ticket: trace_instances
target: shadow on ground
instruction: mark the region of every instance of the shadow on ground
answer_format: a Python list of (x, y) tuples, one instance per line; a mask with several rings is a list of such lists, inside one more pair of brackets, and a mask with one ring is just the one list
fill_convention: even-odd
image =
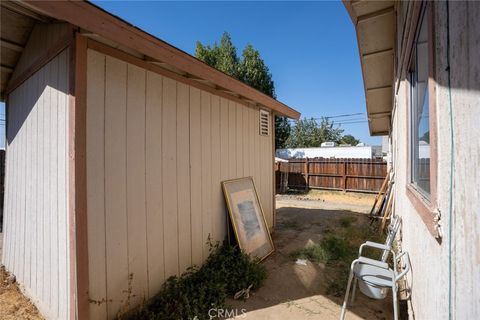
[[(344, 283), (337, 280), (340, 273), (346, 274), (347, 266), (340, 267), (307, 261), (307, 266), (295, 264), (295, 259), (290, 254), (312, 244), (317, 244), (328, 234), (355, 232), (359, 235), (352, 240), (359, 244), (369, 239), (361, 239), (368, 236), (369, 228), (369, 220), (365, 213), (341, 210), (323, 209), (318, 203), (306, 202), (304, 207), (300, 207), (298, 201), (282, 200), (277, 202), (276, 223), (273, 238), (276, 249), (275, 253), (263, 262), (268, 271), (268, 277), (263, 287), (251, 295), (247, 301), (228, 300), (226, 304), (236, 310), (237, 318), (256, 319), (338, 319), (341, 305), (343, 301)], [(347, 315), (346, 319), (392, 319), (392, 307), (390, 298), (383, 300), (372, 300), (358, 293), (354, 306), (350, 306)], [(346, 220), (352, 221), (347, 231), (342, 221)], [(332, 283), (335, 290), (336, 283), (342, 292), (332, 290)], [(337, 270), (341, 268), (346, 270)]]

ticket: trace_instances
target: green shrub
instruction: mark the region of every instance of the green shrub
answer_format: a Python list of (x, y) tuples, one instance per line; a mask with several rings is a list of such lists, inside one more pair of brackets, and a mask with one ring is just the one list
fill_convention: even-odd
[(350, 255), (351, 249), (348, 242), (344, 238), (333, 235), (330, 235), (321, 240), (321, 244), (324, 249), (328, 254), (328, 260), (341, 260), (346, 258)]
[(264, 266), (254, 261), (237, 247), (233, 247), (225, 243), (221, 245), (211, 245), (209, 257), (201, 268), (191, 268), (179, 277), (170, 277), (164, 284), (160, 292), (155, 296), (143, 307), (130, 315), (129, 319), (169, 320), (186, 319), (210, 319), (208, 311), (213, 308), (223, 308), (226, 297), (234, 295), (235, 293), (252, 285), (252, 290), (261, 287), (266, 277), (266, 271)]
[(247, 288), (251, 285), (253, 290), (254, 290), (262, 286), (266, 276), (266, 270), (264, 266), (253, 260), (247, 255), (241, 252), (241, 251), (236, 245), (235, 247), (225, 244), (221, 246), (215, 245), (217, 246), (212, 247), (214, 253), (210, 255), (202, 268), (206, 274), (208, 274), (207, 278), (217, 278), (217, 281), (225, 284), (226, 294), (231, 296), (240, 290)]

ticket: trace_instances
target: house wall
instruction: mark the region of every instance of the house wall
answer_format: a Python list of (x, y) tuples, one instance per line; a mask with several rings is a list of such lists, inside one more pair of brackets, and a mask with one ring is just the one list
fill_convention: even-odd
[(224, 180), (253, 175), (269, 228), (273, 227), (273, 144), (272, 133), (268, 136), (259, 136), (259, 109), (234, 102), (99, 52), (89, 49), (87, 68), (87, 198), (90, 314), (91, 319), (112, 318), (153, 296), (169, 276), (180, 274), (193, 264), (199, 265), (208, 257), (208, 237), (214, 241), (223, 240), (226, 235), (226, 210), (220, 182)]
[(69, 239), (68, 206), (67, 202), (69, 173), (68, 166), (68, 127), (69, 50), (67, 49), (51, 60), (8, 95), (7, 108), (7, 141), (6, 174), (4, 212), (4, 244), (2, 262), (10, 272), (14, 274), (19, 285), (38, 307), (43, 315), (49, 319), (66, 319), (70, 311), (69, 298), (69, 258), (68, 249)]
[[(480, 61), (477, 56), (480, 51), (480, 6), (473, 2), (449, 2), (449, 14), (450, 26), (447, 30), (447, 7), (445, 2), (435, 2), (433, 9), (434, 15), (435, 36), (434, 59), (435, 80), (434, 93), (436, 113), (435, 117), (437, 133), (437, 197), (437, 209), (441, 216), (442, 237), (439, 241), (430, 233), (421, 217), (418, 209), (407, 195), (408, 173), (408, 113), (408, 83), (402, 74), (397, 80), (399, 84), (393, 116), (392, 145), (395, 174), (395, 212), (403, 217), (402, 238), (402, 248), (410, 253), (412, 269), (408, 277), (408, 285), (411, 290), (411, 318), (422, 319), (447, 319), (449, 308), (449, 274), (451, 278), (451, 299), (452, 319), (477, 319), (480, 314), (480, 272), (478, 267), (480, 263), (480, 218), (478, 211), (480, 204), (480, 170), (477, 166), (480, 162), (480, 140), (476, 134), (480, 120)], [(407, 9), (400, 7), (397, 35), (402, 36), (403, 19), (407, 19), (407, 26), (411, 19), (406, 16)], [(450, 59), (451, 81), (449, 90), (447, 66), (447, 36), (450, 37)], [(452, 197), (450, 201), (450, 179), (452, 158), (454, 164)], [(451, 136), (453, 130), (454, 151), (451, 148)], [(452, 203), (452, 218), (448, 217)], [(449, 271), (449, 259), (453, 262)], [(450, 112), (450, 89), (452, 103)]]

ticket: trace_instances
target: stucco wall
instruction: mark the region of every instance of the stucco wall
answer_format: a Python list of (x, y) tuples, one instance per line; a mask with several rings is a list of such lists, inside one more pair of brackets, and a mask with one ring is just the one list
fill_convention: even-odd
[(89, 292), (91, 301), (90, 308), (91, 319), (111, 318), (153, 296), (169, 276), (179, 274), (193, 264), (201, 264), (208, 255), (208, 237), (215, 241), (224, 239), (226, 232), (226, 212), (220, 181), (253, 175), (269, 227), (273, 226), (273, 144), (272, 133), (268, 136), (259, 136), (259, 109), (222, 98), (112, 57), (89, 49), (87, 71), (87, 204), (88, 216)]
[[(441, 241), (437, 241), (430, 233), (406, 194), (408, 175), (407, 109), (409, 105), (407, 98), (408, 83), (402, 78), (396, 98), (392, 135), (396, 184), (396, 193), (395, 211), (403, 217), (402, 240), (403, 249), (410, 252), (412, 267), (408, 282), (411, 289), (413, 314), (416, 319), (447, 319), (449, 308), (449, 273), (451, 277), (451, 307), (453, 319), (478, 319), (480, 315), (480, 189), (479, 185), (480, 177), (480, 139), (478, 135), (480, 120), (480, 61), (478, 54), (480, 50), (480, 4), (473, 2), (449, 2), (450, 27), (447, 31), (447, 8), (445, 2), (434, 4), (435, 38), (435, 82), (437, 145), (437, 201), (440, 214), (443, 234)], [(447, 36), (450, 36), (451, 104), (452, 112), (450, 112), (448, 76), (447, 67)], [(452, 159), (454, 164), (453, 178), (452, 219), (449, 218), (450, 202), (450, 170)], [(451, 135), (453, 129), (454, 149), (451, 153)], [(450, 273), (449, 269), (449, 258), (452, 262)], [(451, 223), (451, 238), (449, 229)], [(401, 29), (397, 34), (402, 34)]]

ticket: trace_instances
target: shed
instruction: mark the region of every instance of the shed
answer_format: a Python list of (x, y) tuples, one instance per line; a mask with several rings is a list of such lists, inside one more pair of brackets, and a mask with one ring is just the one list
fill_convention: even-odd
[(195, 58), (87, 2), (1, 1), (1, 47), (2, 51), (1, 98), (7, 104), (7, 153), (3, 265), (15, 275), (25, 292), (48, 319), (111, 319), (154, 295), (169, 276), (178, 275), (194, 264), (201, 264), (208, 255), (207, 239), (222, 240), (226, 234), (226, 212), (220, 181), (247, 176), (254, 178), (268, 225), (272, 229), (274, 220), (274, 113), (298, 119), (299, 113), (287, 106), (203, 63)]

